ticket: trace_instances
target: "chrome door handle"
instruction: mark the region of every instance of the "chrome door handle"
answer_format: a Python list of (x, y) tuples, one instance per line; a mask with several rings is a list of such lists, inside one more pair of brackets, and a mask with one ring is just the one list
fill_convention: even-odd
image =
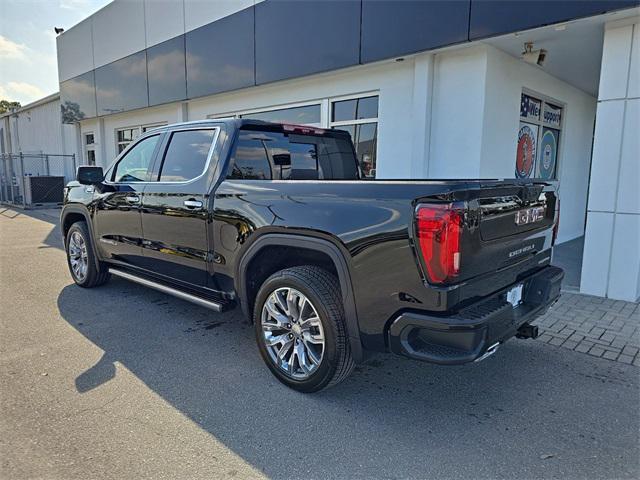
[(201, 201), (193, 200), (186, 200), (182, 203), (188, 208), (192, 208), (190, 209), (197, 208), (202, 208), (203, 204)]
[(126, 199), (127, 202), (130, 203), (139, 203), (140, 199), (138, 196), (127, 196)]

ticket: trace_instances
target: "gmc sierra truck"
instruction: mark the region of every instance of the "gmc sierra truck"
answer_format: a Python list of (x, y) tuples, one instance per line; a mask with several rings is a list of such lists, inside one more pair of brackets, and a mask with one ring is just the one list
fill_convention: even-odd
[(302, 392), (316, 391), (342, 381), (370, 352), (388, 352), (447, 366), (485, 359), (510, 337), (532, 338), (538, 334), (531, 322), (559, 298), (563, 271), (549, 264), (558, 223), (558, 200), (552, 185), (528, 180), (363, 180), (350, 135), (343, 131), (233, 119), (178, 123), (147, 132), (126, 148), (105, 171), (99, 166), (79, 166), (76, 180), (67, 185), (61, 221), (70, 272), (77, 286), (88, 288), (103, 285), (112, 274), (221, 312), (239, 306), (254, 325), (258, 349), (269, 370), (283, 383)]

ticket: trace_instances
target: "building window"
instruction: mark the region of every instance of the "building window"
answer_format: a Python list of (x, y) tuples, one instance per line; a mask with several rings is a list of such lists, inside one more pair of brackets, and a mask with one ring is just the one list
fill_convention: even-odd
[(563, 109), (558, 102), (550, 101), (534, 94), (521, 93), (520, 120), (517, 141), (517, 147), (515, 167), (515, 178), (534, 178), (546, 180), (557, 180), (558, 153), (561, 136)]
[(330, 127), (348, 131), (351, 136), (364, 178), (375, 178), (376, 170), (376, 161), (378, 118), (378, 95), (364, 97), (335, 100), (331, 102)]
[(84, 136), (85, 155), (86, 165), (96, 166), (95, 139), (94, 133), (86, 133)]
[[(210, 115), (206, 118), (215, 119), (234, 117), (239, 118), (247, 118), (279, 123), (304, 125), (345, 130), (350, 134), (356, 151), (357, 156), (364, 178), (375, 178), (376, 170), (378, 123), (378, 110), (379, 98), (377, 94), (370, 93), (337, 98), (328, 98), (308, 102), (257, 110), (234, 112)], [(245, 178), (270, 175), (266, 168), (257, 168), (255, 175), (245, 172)]]
[(321, 120), (321, 107), (319, 103), (314, 105), (306, 105), (259, 112), (255, 112), (239, 114), (239, 118), (246, 118), (265, 121), (278, 123), (293, 124), (316, 126), (320, 126)]
[(142, 134), (148, 131), (161, 126), (166, 125), (166, 122), (161, 123), (131, 127), (116, 130), (116, 151), (118, 155), (127, 148), (132, 142), (134, 140)]

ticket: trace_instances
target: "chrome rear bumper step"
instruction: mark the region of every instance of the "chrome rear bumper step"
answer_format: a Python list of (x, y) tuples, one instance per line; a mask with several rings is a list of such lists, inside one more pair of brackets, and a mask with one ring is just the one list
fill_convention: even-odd
[(218, 312), (221, 312), (223, 308), (222, 304), (201, 298), (196, 296), (176, 289), (133, 274), (116, 269), (110, 267), (109, 272), (114, 275), (122, 278), (142, 285), (162, 292), (190, 302)]

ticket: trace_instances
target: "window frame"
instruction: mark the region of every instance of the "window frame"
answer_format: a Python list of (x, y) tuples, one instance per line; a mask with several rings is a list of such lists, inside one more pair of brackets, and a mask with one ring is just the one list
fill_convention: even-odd
[[(209, 114), (205, 117), (208, 119), (228, 119), (233, 118), (238, 119), (242, 115), (254, 113), (263, 113), (277, 110), (314, 105), (320, 105), (320, 123), (308, 124), (302, 124), (306, 126), (326, 129), (339, 128), (342, 126), (346, 126), (376, 123), (376, 142), (375, 149), (376, 167), (375, 169), (377, 173), (378, 145), (378, 138), (380, 131), (380, 99), (381, 95), (379, 90), (370, 90), (342, 95), (323, 97), (305, 101), (283, 104), (266, 106), (253, 109), (240, 110)], [(371, 97), (378, 97), (378, 113), (377, 117), (355, 120), (338, 121), (334, 122), (331, 121), (332, 107), (333, 102)], [(360, 162), (358, 159), (357, 164), (362, 180), (373, 180), (377, 177), (365, 177), (362, 173)], [(295, 180), (272, 180), (269, 181), (297, 181)], [(356, 158), (355, 145), (353, 145)]]
[[(518, 129), (516, 132), (516, 139), (522, 122), (538, 126), (538, 131), (536, 137), (536, 157), (534, 160), (533, 175), (523, 180), (534, 180), (559, 183), (561, 174), (561, 168), (564, 163), (562, 160), (567, 104), (548, 96), (525, 87), (521, 87), (521, 92), (520, 101), (522, 95), (526, 95), (540, 101), (541, 103), (541, 114), (539, 120), (533, 119), (525, 119), (518, 114)], [(539, 153), (538, 149), (542, 139), (544, 128), (560, 131), (556, 154), (556, 165), (554, 178), (548, 179), (544, 179), (535, 175), (538, 167)], [(562, 109), (562, 113), (559, 126), (555, 128), (544, 122), (543, 116), (544, 114), (544, 108), (547, 103)]]
[[(216, 147), (220, 132), (220, 126), (193, 127), (186, 127), (173, 129), (163, 132), (165, 136), (160, 147), (161, 151), (155, 152), (155, 158), (154, 163), (159, 162), (157, 173), (156, 180), (149, 181), (143, 183), (166, 185), (184, 185), (192, 183), (202, 178), (208, 170)], [(193, 131), (196, 130), (215, 130), (214, 134), (212, 138), (212, 142), (208, 151), (203, 170), (199, 175), (191, 179), (182, 181), (160, 181), (164, 160), (171, 142), (172, 137), (174, 133), (185, 131)], [(152, 174), (157, 170), (152, 167)]]
[(320, 109), (320, 123), (299, 124), (312, 127), (322, 128), (325, 123), (325, 115), (323, 99), (316, 99), (307, 101), (290, 103), (286, 104), (268, 106), (257, 108), (244, 110), (240, 110), (216, 114), (210, 114), (205, 117), (208, 119), (223, 119), (234, 118), (238, 119), (245, 115), (263, 113), (309, 106), (318, 106)]
[[(355, 141), (352, 137), (352, 142), (361, 176), (361, 180), (368, 181), (375, 180), (377, 176), (378, 142), (379, 130), (380, 124), (379, 120), (380, 108), (380, 91), (372, 91), (335, 97), (328, 98), (327, 124), (329, 129), (335, 128), (340, 129), (340, 127), (362, 125), (376, 123), (375, 158), (376, 162), (374, 170), (376, 172), (371, 178), (364, 175), (360, 161), (357, 156)], [(339, 121), (331, 121), (332, 113), (333, 103), (337, 102), (365, 98), (376, 96), (378, 99), (378, 116), (364, 119), (345, 120)]]
[(117, 185), (141, 184), (156, 183), (151, 181), (138, 181), (118, 182), (113, 180), (119, 163), (125, 159), (126, 157), (135, 146), (147, 139), (156, 136), (160, 137), (159, 138), (153, 152), (151, 161), (147, 171), (152, 173), (157, 158), (158, 152), (164, 140), (164, 136), (165, 132), (157, 132), (143, 135), (137, 138), (126, 147), (107, 170), (105, 177), (104, 184)]
[[(96, 159), (96, 146), (95, 135), (94, 131), (87, 131), (83, 133), (84, 160), (86, 161), (86, 165), (91, 165), (95, 166), (97, 164)], [(89, 160), (89, 151), (93, 151), (94, 157), (94, 162), (92, 165)], [(89, 135), (93, 136), (93, 142), (91, 143), (86, 142)]]
[[(147, 133), (154, 129), (162, 127), (167, 125), (166, 121), (161, 122), (157, 122), (145, 124), (129, 126), (119, 127), (114, 130), (115, 150), (117, 155), (124, 153), (131, 144), (132, 144)], [(118, 133), (126, 130), (130, 130), (138, 132), (134, 134), (134, 138), (130, 141), (118, 141)], [(124, 149), (119, 152), (119, 145), (125, 145)]]

